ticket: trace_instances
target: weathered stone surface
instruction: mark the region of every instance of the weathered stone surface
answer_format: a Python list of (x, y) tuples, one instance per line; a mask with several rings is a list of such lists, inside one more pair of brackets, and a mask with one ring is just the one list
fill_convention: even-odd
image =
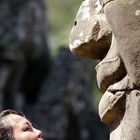
[[(99, 105), (99, 114), (103, 122), (109, 125), (111, 129), (111, 133), (110, 138), (112, 140), (135, 140), (140, 138), (140, 114), (139, 112), (140, 108), (139, 106), (140, 102), (139, 98), (140, 80), (140, 27), (140, 0), (102, 0), (100, 1), (103, 5), (103, 10), (106, 17), (111, 28), (113, 36), (112, 39), (112, 43), (107, 54), (97, 66), (96, 68), (97, 74), (97, 81), (99, 89), (104, 93)], [(99, 55), (103, 56), (100, 53)]]
[[(138, 87), (140, 86), (140, 70), (139, 72), (140, 66), (140, 33), (139, 29), (140, 25), (140, 11), (139, 13), (140, 5), (140, 1), (138, 0), (114, 0), (106, 5), (104, 8), (105, 13), (109, 22), (114, 35), (117, 41), (118, 45), (117, 47), (119, 54), (123, 60), (124, 63), (127, 71), (132, 83), (133, 84)], [(124, 19), (125, 17), (125, 21)]]
[(119, 110), (118, 111), (117, 116), (119, 116), (116, 120), (109, 124), (111, 129), (111, 133), (110, 138), (112, 140), (139, 140), (140, 136), (140, 111), (139, 113), (140, 107), (140, 91), (138, 90), (132, 90), (134, 91), (127, 92), (125, 99), (121, 101), (122, 106), (118, 107)]
[(100, 90), (100, 91), (105, 92), (109, 86), (122, 79), (126, 74), (125, 68), (123, 63), (119, 55), (118, 54), (116, 39), (115, 39), (113, 35), (112, 39), (112, 43), (110, 48), (106, 56), (96, 67), (96, 71), (97, 75), (96, 74), (97, 79), (97, 83)]
[(91, 0), (85, 0), (81, 5), (76, 17), (74, 25), (70, 34), (70, 40), (69, 42), (71, 51), (76, 55), (79, 57), (92, 58), (96, 59), (103, 58), (106, 54), (110, 46), (111, 40), (111, 31), (110, 27), (102, 10), (102, 3), (99, 2), (101, 1)]

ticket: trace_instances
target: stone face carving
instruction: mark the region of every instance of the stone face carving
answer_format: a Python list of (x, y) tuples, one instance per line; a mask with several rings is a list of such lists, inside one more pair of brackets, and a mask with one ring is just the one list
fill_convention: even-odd
[[(110, 126), (111, 130), (110, 139), (113, 140), (132, 140), (140, 138), (140, 92), (139, 90), (140, 86), (140, 23), (140, 0), (85, 0), (82, 4), (80, 8), (76, 17), (76, 23), (73, 28), (70, 34), (70, 49), (78, 56), (88, 58), (99, 59), (102, 61), (96, 66), (97, 76), (97, 83), (100, 91), (104, 93), (101, 100), (99, 104), (99, 114), (102, 121)], [(112, 31), (112, 39), (109, 39), (110, 37)]]

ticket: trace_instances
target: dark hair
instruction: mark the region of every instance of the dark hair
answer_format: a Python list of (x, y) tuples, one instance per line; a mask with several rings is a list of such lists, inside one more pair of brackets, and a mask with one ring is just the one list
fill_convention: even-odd
[(15, 114), (20, 116), (25, 117), (23, 113), (13, 110), (9, 109), (7, 110), (5, 110), (0, 113), (0, 140), (14, 140), (13, 133), (13, 129), (11, 125), (5, 121), (3, 120), (6, 120), (6, 117), (11, 114)]

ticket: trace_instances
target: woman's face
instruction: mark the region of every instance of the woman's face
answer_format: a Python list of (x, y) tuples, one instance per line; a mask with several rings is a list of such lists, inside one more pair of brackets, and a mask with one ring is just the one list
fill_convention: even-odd
[(15, 140), (43, 140), (42, 134), (40, 130), (35, 129), (27, 119), (21, 116), (15, 114), (11, 114), (10, 116), (9, 114), (9, 119), (10, 123), (13, 128), (13, 133)]

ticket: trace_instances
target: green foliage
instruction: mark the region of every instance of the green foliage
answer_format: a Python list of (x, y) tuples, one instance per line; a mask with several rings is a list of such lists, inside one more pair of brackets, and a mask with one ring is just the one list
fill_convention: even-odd
[(76, 14), (79, 8), (81, 3), (82, 3), (82, 0), (50, 0), (46, 0), (47, 10), (47, 17), (49, 22), (50, 36), (49, 36), (51, 48), (53, 50), (62, 45), (64, 45), (68, 47), (69, 37), (70, 31), (73, 25)]
[[(49, 29), (50, 31), (48, 39), (49, 38), (50, 47), (52, 55), (53, 55), (57, 54), (59, 47), (63, 46), (69, 47), (69, 35), (75, 19), (75, 17), (80, 6), (83, 0), (45, 0), (47, 8), (47, 17), (49, 24)], [(97, 86), (95, 83), (95, 77), (97, 76), (93, 75), (94, 79), (93, 90), (94, 95), (93, 98), (93, 102), (94, 102), (96, 107), (97, 107), (100, 99), (102, 95), (97, 88)], [(93, 71), (93, 72), (95, 75), (95, 71), (94, 69), (96, 64), (94, 60), (93, 64), (94, 66), (92, 67)]]

